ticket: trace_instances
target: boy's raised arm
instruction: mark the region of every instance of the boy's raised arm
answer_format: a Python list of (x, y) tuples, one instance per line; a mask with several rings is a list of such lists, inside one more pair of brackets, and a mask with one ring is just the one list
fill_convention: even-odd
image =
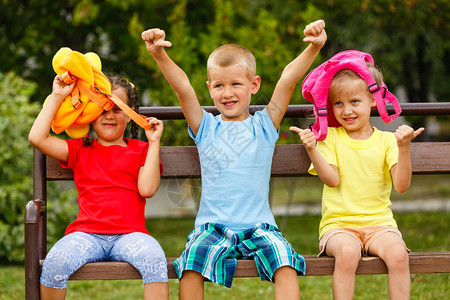
[(267, 110), (275, 127), (278, 128), (285, 113), (293, 92), (298, 81), (302, 78), (309, 68), (325, 43), (327, 38), (325, 30), (325, 22), (322, 20), (318, 20), (306, 26), (304, 33), (306, 37), (302, 40), (311, 44), (296, 58), (285, 67), (281, 76), (276, 86), (270, 102), (267, 107)]
[(175, 64), (165, 51), (163, 47), (169, 47), (173, 46), (170, 42), (165, 40), (165, 32), (157, 28), (144, 31), (141, 36), (145, 42), (147, 49), (152, 55), (166, 79), (176, 93), (185, 117), (190, 127), (195, 135), (197, 132), (202, 118), (203, 112), (200, 105), (194, 90), (190, 83), (189, 79), (183, 70)]

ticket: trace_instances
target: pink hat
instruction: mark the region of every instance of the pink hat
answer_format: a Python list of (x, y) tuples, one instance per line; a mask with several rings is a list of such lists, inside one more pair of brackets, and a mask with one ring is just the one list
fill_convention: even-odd
[[(330, 84), (336, 73), (343, 69), (349, 69), (354, 71), (363, 79), (367, 82), (369, 91), (373, 94), (380, 116), (385, 123), (389, 123), (397, 118), (401, 112), (401, 108), (396, 97), (389, 92), (384, 82), (379, 86), (373, 78), (367, 66), (366, 61), (374, 65), (374, 61), (370, 54), (354, 50), (349, 50), (338, 53), (330, 59), (313, 70), (309, 73), (303, 82), (302, 87), (302, 94), (304, 98), (314, 104), (314, 113), (316, 117), (316, 123), (310, 126), (318, 141), (325, 140), (328, 126), (335, 127), (342, 126), (337, 121), (333, 113), (332, 107), (328, 105), (328, 92)], [(389, 116), (386, 110), (385, 105), (390, 101), (395, 109), (395, 114)]]

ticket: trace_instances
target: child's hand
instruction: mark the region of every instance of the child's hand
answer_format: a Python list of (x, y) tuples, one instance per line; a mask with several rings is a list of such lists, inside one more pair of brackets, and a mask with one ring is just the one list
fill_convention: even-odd
[(57, 98), (62, 100), (66, 98), (72, 91), (76, 84), (76, 81), (73, 82), (69, 84), (66, 84), (63, 80), (61, 75), (56, 75), (53, 82), (52, 89), (52, 94), (57, 97)]
[(325, 23), (322, 19), (317, 21), (313, 22), (306, 26), (304, 30), (305, 39), (304, 37), (303, 42), (307, 42), (320, 47), (323, 47), (327, 39), (327, 36), (325, 30)]
[(142, 32), (141, 36), (142, 38), (145, 42), (147, 49), (150, 53), (153, 53), (157, 51), (162, 49), (164, 47), (171, 47), (172, 43), (168, 41), (165, 41), (165, 33), (164, 31), (159, 29), (160, 28), (153, 28), (155, 29), (150, 29), (143, 32)]
[(395, 132), (394, 134), (397, 140), (397, 143), (398, 147), (404, 146), (409, 144), (412, 140), (424, 131), (424, 128), (422, 127), (415, 131), (414, 130), (414, 129), (407, 125), (401, 125)]
[(301, 129), (295, 126), (292, 126), (288, 129), (294, 132), (298, 133), (299, 136), (302, 142), (305, 146), (308, 149), (312, 149), (316, 147), (316, 139), (314, 133), (309, 129)]
[(160, 120), (153, 117), (149, 117), (145, 121), (152, 126), (149, 130), (145, 130), (145, 133), (147, 138), (149, 142), (159, 142), (160, 139), (162, 135), (163, 129), (163, 122)]

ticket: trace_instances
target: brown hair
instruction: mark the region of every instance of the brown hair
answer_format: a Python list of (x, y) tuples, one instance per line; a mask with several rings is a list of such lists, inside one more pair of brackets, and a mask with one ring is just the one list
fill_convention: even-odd
[[(332, 99), (338, 90), (344, 88), (348, 84), (348, 80), (353, 80), (360, 81), (367, 86), (367, 91), (370, 93), (369, 89), (365, 80), (360, 77), (355, 71), (348, 69), (343, 69), (336, 73), (331, 82), (329, 88), (328, 99)], [(381, 86), (383, 81), (383, 76), (380, 68), (379, 67), (368, 62), (366, 62), (368, 68), (372, 76), (379, 86)]]
[(210, 68), (215, 66), (223, 68), (229, 67), (235, 65), (241, 65), (248, 70), (248, 74), (251, 78), (256, 75), (256, 61), (254, 55), (246, 48), (240, 45), (234, 44), (226, 44), (214, 50), (210, 55), (207, 62), (207, 67), (208, 77), (209, 79), (209, 72)]
[[(107, 76), (111, 83), (111, 92), (118, 88), (123, 88), (127, 95), (128, 99), (128, 104), (134, 111), (138, 112), (139, 108), (139, 104), (137, 91), (134, 85), (125, 79), (117, 75), (109, 75)], [(132, 121), (131, 128), (131, 132), (132, 138), (138, 138), (138, 125)]]
[[(127, 105), (129, 106), (138, 113), (139, 107), (138, 95), (135, 87), (130, 82), (115, 74), (108, 74), (107, 77), (111, 84), (111, 92), (119, 88), (123, 88), (127, 95), (128, 101)], [(131, 134), (134, 139), (138, 138), (138, 127), (136, 123), (132, 121), (131, 126)], [(89, 134), (83, 138), (83, 144), (87, 146), (92, 144), (93, 140)]]

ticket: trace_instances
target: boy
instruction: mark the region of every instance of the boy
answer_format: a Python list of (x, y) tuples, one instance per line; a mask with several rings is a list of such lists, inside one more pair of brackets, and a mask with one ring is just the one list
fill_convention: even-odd
[(203, 277), (230, 288), (236, 266), (236, 259), (240, 257), (253, 257), (262, 280), (275, 281), (275, 299), (299, 299), (297, 272), (304, 273), (304, 260), (285, 239), (277, 228), (268, 203), (268, 193), (272, 155), (278, 135), (278, 129), (296, 84), (306, 72), (326, 41), (325, 23), (320, 19), (306, 27), (304, 41), (311, 43), (304, 52), (285, 68), (267, 108), (251, 117), (249, 110), (251, 95), (256, 94), (260, 88), (261, 78), (256, 75), (256, 62), (251, 52), (239, 45), (225, 45), (212, 52), (207, 63), (208, 80), (207, 85), (212, 98), (221, 115), (215, 117), (202, 109), (186, 74), (168, 57), (163, 47), (170, 47), (171, 43), (165, 40), (164, 30), (151, 29), (142, 33), (143, 40), (165, 77), (176, 93), (189, 127), (189, 133), (197, 144), (202, 168), (202, 195), (194, 230), (188, 237), (186, 248), (181, 257), (173, 264), (180, 279), (180, 299), (203, 299)]

